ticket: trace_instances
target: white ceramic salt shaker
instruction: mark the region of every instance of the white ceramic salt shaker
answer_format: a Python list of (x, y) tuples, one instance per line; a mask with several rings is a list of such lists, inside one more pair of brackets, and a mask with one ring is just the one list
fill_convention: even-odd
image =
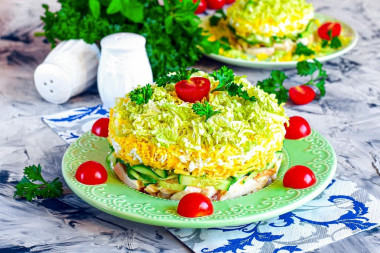
[(35, 86), (42, 97), (49, 102), (56, 104), (61, 104), (67, 102), (70, 98), (79, 94), (87, 89), (96, 82), (98, 64), (100, 55), (99, 48), (94, 44), (91, 45), (86, 43), (82, 40), (69, 40), (60, 42), (57, 47), (50, 52), (42, 64), (39, 65), (36, 69), (34, 75)]
[(145, 48), (146, 39), (140, 35), (132, 33), (116, 33), (105, 37), (101, 41), (101, 55), (98, 70), (98, 90), (102, 101), (105, 107), (113, 107), (115, 104), (115, 98), (125, 96), (125, 94), (133, 90), (139, 85), (143, 86), (153, 81), (152, 71)]

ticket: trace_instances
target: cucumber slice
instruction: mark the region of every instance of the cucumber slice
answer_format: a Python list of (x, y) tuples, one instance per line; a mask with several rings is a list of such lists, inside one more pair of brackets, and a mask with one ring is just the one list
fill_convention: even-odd
[(130, 166), (127, 166), (126, 168), (127, 174), (130, 179), (137, 180), (139, 178), (139, 174), (135, 171), (133, 169), (132, 170)]
[(149, 183), (153, 183), (153, 184), (157, 183), (157, 179), (155, 179), (151, 177), (148, 175), (140, 173), (141, 174), (139, 174), (142, 179), (142, 182), (143, 180), (144, 184)]
[(110, 152), (106, 158), (106, 162), (110, 167), (112, 170), (115, 165), (116, 165), (117, 157), (115, 156), (115, 152)]
[(177, 191), (181, 191), (185, 189), (186, 187), (187, 186), (176, 183), (169, 183), (165, 181), (161, 180), (159, 180), (158, 183), (159, 186), (165, 189), (169, 189)]
[(178, 175), (178, 180), (180, 184), (184, 185), (193, 186), (201, 188), (203, 188), (207, 186), (213, 186), (215, 189), (227, 191), (228, 190), (230, 186), (232, 181), (228, 180), (229, 179), (222, 180), (224, 179), (211, 179), (203, 177), (196, 177), (185, 175)]
[(161, 177), (158, 175), (149, 167), (141, 164), (142, 165), (135, 165), (131, 167), (134, 170), (140, 173), (140, 175), (145, 175), (150, 177), (151, 178), (156, 180), (156, 181)]
[(167, 170), (153, 169), (152, 169), (160, 178), (165, 179), (168, 177), (168, 172)]
[(157, 183), (157, 180), (154, 179), (146, 175), (138, 173), (138, 172), (130, 168), (131, 169), (127, 170), (128, 177), (132, 176), (132, 177), (137, 179), (135, 180), (139, 180), (142, 181), (145, 186), (152, 183)]

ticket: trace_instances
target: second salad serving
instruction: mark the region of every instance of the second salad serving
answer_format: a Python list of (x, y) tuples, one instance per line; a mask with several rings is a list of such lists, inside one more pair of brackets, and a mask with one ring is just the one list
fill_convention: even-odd
[(277, 62), (298, 61), (328, 55), (333, 53), (345, 47), (352, 42), (352, 38), (340, 23), (328, 20), (323, 16), (314, 13), (313, 5), (303, 0), (238, 0), (224, 12), (221, 10), (217, 11), (213, 16), (204, 18), (202, 26), (206, 33), (212, 35), (211, 39), (220, 41), (221, 46), (218, 54), (226, 57), (254, 61), (273, 61)]

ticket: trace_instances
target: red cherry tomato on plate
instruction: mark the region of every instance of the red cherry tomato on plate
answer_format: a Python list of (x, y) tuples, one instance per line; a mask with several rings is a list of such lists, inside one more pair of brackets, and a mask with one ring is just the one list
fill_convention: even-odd
[(200, 193), (190, 193), (186, 195), (179, 201), (179, 202), (177, 210), (177, 213), (182, 216), (191, 218), (196, 217), (211, 215), (213, 212), (213, 206), (211, 200), (206, 196)]
[(227, 4), (231, 4), (235, 2), (235, 0), (225, 0), (226, 5)]
[[(320, 37), (321, 38), (325, 40), (330, 40), (333, 38), (331, 37), (336, 37), (340, 35), (341, 31), (341, 23), (327, 22), (323, 24), (318, 28), (318, 34)], [(331, 31), (331, 36), (330, 38), (329, 31)]]
[(298, 165), (291, 167), (285, 174), (283, 180), (283, 185), (286, 187), (297, 189), (301, 189), (309, 187), (315, 184), (316, 180), (315, 174), (312, 170), (305, 166), (299, 165)]
[(102, 137), (108, 137), (108, 130), (109, 122), (109, 118), (100, 118), (93, 124), (91, 132), (96, 135)]
[(217, 9), (215, 10), (219, 9), (223, 8), (223, 7), (225, 4), (225, 0), (207, 0), (207, 6), (211, 9)]
[[(207, 8), (207, 4), (206, 0), (200, 0), (200, 2), (195, 12), (195, 14), (200, 14), (205, 12)], [(193, 0), (194, 3), (196, 3), (199, 1), (197, 0)]]
[(108, 177), (106, 169), (100, 163), (93, 161), (89, 161), (85, 162), (79, 166), (76, 172), (75, 177), (80, 183), (88, 185), (95, 185), (102, 184), (106, 182)]
[(203, 98), (207, 96), (210, 91), (210, 83), (209, 79), (201, 77), (193, 77), (188, 80), (183, 80), (176, 83), (175, 88), (178, 97), (184, 101), (188, 102), (193, 103), (197, 101), (201, 101)]
[(294, 116), (289, 118), (289, 125), (288, 127), (285, 123), (285, 127), (286, 131), (285, 138), (290, 139), (299, 139), (307, 136), (311, 133), (311, 129), (309, 123), (303, 118), (299, 116)]
[(309, 86), (305, 85), (301, 85), (299, 86), (291, 87), (289, 90), (289, 94), (290, 98), (295, 104), (302, 105), (310, 103), (315, 97), (315, 91)]

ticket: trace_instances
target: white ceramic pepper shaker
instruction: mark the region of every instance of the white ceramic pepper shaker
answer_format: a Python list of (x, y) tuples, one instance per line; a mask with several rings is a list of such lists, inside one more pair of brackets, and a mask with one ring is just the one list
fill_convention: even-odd
[(42, 64), (39, 65), (36, 69), (34, 75), (35, 86), (42, 97), (49, 102), (56, 104), (61, 104), (67, 102), (70, 98), (79, 94), (87, 89), (96, 82), (97, 72), (99, 57), (99, 48), (94, 44), (91, 45), (86, 43), (82, 40), (69, 40), (60, 42), (57, 47), (50, 52)]
[(153, 77), (151, 68), (145, 47), (146, 39), (140, 35), (132, 33), (116, 33), (104, 37), (101, 41), (101, 56), (99, 64), (97, 84), (99, 93), (104, 106), (109, 107), (113, 107), (115, 104), (115, 98), (125, 96), (125, 94), (133, 90), (139, 85), (143, 86), (153, 81)]

